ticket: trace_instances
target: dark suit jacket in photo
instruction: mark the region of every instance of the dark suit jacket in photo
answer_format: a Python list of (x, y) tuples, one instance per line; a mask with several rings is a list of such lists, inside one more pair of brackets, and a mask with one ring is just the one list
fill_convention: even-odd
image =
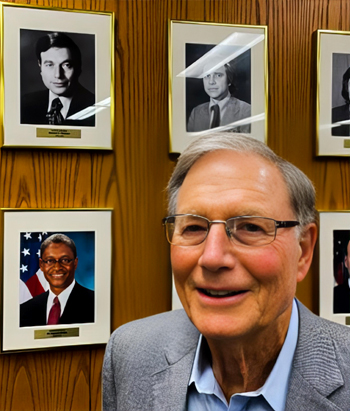
[[(251, 116), (251, 106), (247, 103), (236, 98), (231, 96), (227, 104), (226, 109), (222, 118), (221, 119), (220, 126), (227, 125), (231, 123)], [(187, 132), (195, 132), (202, 131), (210, 129), (210, 123), (209, 102), (200, 105), (194, 108), (191, 113), (189, 119), (187, 127)], [(249, 124), (236, 127), (229, 131), (239, 132), (244, 133), (250, 133), (251, 126)]]
[[(184, 310), (177, 310), (129, 323), (121, 327), (114, 332), (107, 346), (103, 368), (103, 411), (158, 411), (163, 410), (186, 411), (188, 385), (199, 336), (199, 332), (190, 321)], [(299, 317), (299, 332), (297, 345), (293, 359), (286, 402), (284, 411), (350, 411), (350, 329), (345, 326), (328, 321), (313, 314), (298, 301)]]
[(338, 285), (334, 288), (333, 311), (335, 313), (350, 313), (350, 290), (347, 279), (344, 284)]
[[(44, 90), (27, 94), (21, 97), (21, 124), (39, 124), (37, 125), (49, 124), (48, 118), (46, 117), (49, 99), (49, 90)], [(67, 118), (72, 115), (82, 110), (95, 104), (95, 95), (86, 89), (78, 83), (76, 90), (74, 94), (67, 114)], [(64, 125), (75, 126), (95, 126), (95, 115), (94, 115), (83, 120), (64, 120)]]
[[(76, 282), (68, 299), (63, 313), (59, 322), (60, 324), (89, 323), (94, 322), (94, 292), (82, 286)], [(49, 291), (47, 291), (25, 302), (20, 305), (20, 327), (39, 326), (46, 325), (47, 302)]]
[[(345, 104), (345, 105), (333, 108), (332, 111), (332, 123), (335, 123), (339, 121), (349, 120), (350, 118), (349, 104)], [(334, 136), (350, 136), (350, 126), (348, 125), (343, 125), (336, 127), (332, 128), (332, 130), (331, 134)]]

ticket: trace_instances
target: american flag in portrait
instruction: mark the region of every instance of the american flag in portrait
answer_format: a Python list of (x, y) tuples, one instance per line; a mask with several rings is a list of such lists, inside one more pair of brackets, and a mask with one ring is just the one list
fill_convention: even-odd
[(40, 248), (43, 241), (51, 235), (55, 233), (52, 232), (20, 232), (20, 265), (19, 269), (20, 273), (20, 304), (48, 290), (49, 286), (42, 272), (39, 267)]

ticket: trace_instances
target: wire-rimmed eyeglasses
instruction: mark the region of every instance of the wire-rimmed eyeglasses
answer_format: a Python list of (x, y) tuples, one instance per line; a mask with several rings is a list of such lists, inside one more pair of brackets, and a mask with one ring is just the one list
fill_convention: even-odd
[(48, 258), (47, 260), (41, 259), (46, 265), (50, 267), (54, 265), (58, 262), (60, 265), (67, 266), (71, 264), (71, 262), (75, 259), (71, 259), (65, 258), (64, 257), (59, 259)]
[(220, 220), (210, 220), (201, 216), (189, 214), (177, 214), (164, 218), (162, 222), (165, 227), (166, 238), (170, 244), (178, 246), (193, 246), (201, 244), (207, 237), (212, 224), (224, 224), (227, 236), (234, 242), (241, 245), (252, 246), (263, 246), (269, 244), (275, 240), (278, 228), (287, 228), (294, 227), (300, 224), (298, 221), (278, 221), (271, 218), (256, 216), (239, 216), (230, 218), (226, 221)]

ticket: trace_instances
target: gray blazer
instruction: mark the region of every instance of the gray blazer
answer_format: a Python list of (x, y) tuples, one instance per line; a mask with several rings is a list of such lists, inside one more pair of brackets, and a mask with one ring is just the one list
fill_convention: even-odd
[[(124, 325), (114, 332), (108, 344), (103, 364), (103, 411), (140, 411), (185, 411), (188, 384), (199, 334), (182, 309), (154, 316)], [(293, 362), (285, 411), (350, 411), (350, 329), (346, 327), (320, 318), (311, 313), (305, 306), (298, 302), (300, 316), (299, 335), (298, 342)]]
[[(231, 123), (251, 116), (251, 105), (234, 97), (230, 97), (225, 111), (220, 123), (221, 126), (227, 125)], [(197, 132), (206, 130), (210, 129), (209, 101), (207, 102), (195, 107), (192, 111), (189, 118), (187, 128), (187, 132)], [(250, 124), (245, 125), (234, 127), (231, 131), (246, 133), (250, 133), (251, 129)]]

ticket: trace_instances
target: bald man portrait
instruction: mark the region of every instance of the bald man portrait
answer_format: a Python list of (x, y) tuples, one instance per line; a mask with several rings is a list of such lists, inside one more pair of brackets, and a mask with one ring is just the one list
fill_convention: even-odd
[(103, 397), (104, 411), (154, 410), (189, 411), (211, 410), (220, 411), (297, 411), (350, 410), (350, 329), (316, 316), (295, 298), (297, 284), (305, 278), (310, 267), (317, 236), (317, 212), (315, 208), (315, 190), (309, 178), (295, 166), (278, 156), (263, 143), (247, 136), (231, 133), (216, 133), (194, 140), (181, 155), (168, 185), (168, 216), (163, 219), (166, 239), (170, 244), (171, 262), (176, 288), (184, 309), (160, 314), (123, 325), (113, 333), (106, 350), (103, 369)]

